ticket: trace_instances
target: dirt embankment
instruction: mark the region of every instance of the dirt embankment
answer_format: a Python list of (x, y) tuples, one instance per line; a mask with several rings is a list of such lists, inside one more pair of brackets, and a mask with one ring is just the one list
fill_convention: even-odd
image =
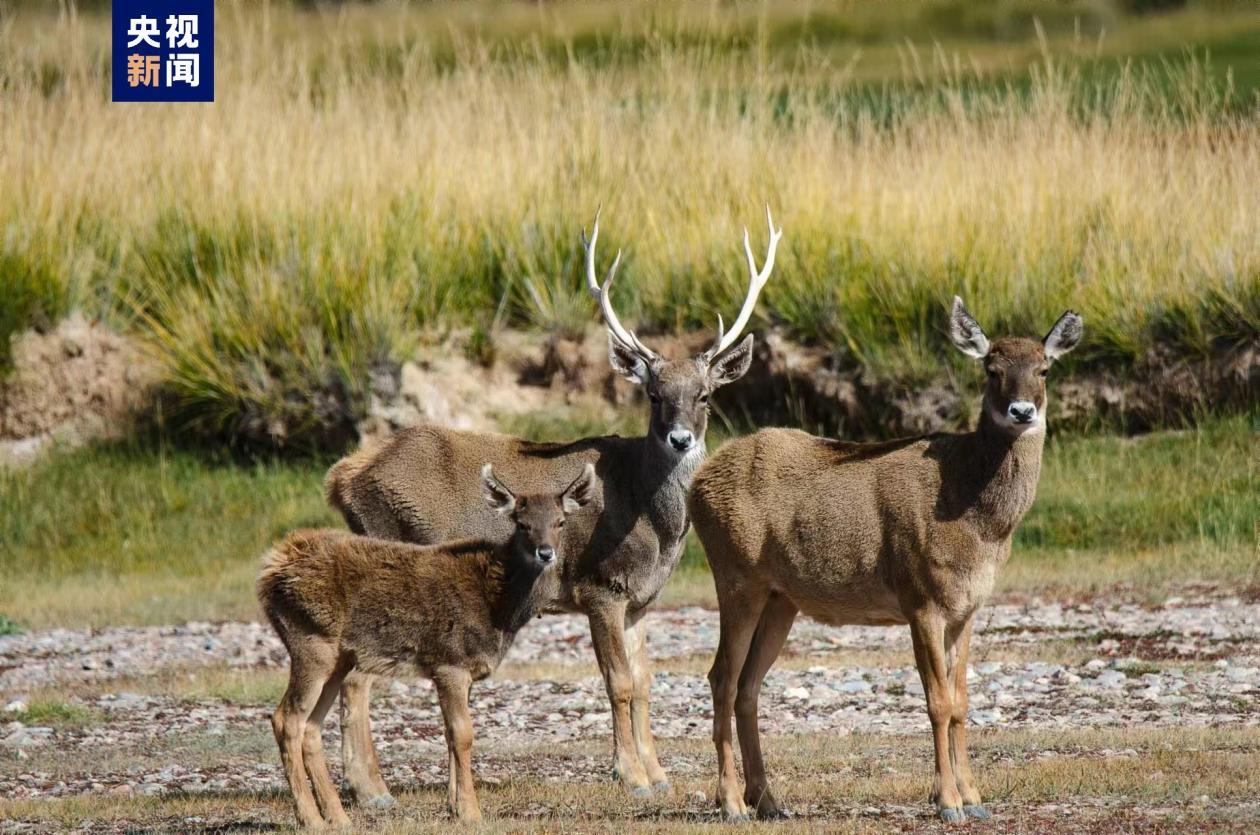
[(139, 343), (79, 314), (72, 315), (47, 332), (28, 331), (13, 341), (13, 372), (0, 381), (0, 464), (28, 462), (52, 442), (75, 445), (94, 439), (124, 436), (151, 405), (159, 382), (158, 365), (144, 353)]
[[(612, 419), (616, 410), (643, 396), (609, 369), (604, 331), (592, 328), (581, 341), (512, 331), (496, 335), (495, 361), (489, 366), (470, 360), (461, 335), (423, 349), (411, 360), (372, 372), (369, 399), (359, 415), (339, 409), (336, 437), (369, 440), (424, 421), (478, 430), (494, 430), (505, 417), (540, 412)], [(162, 394), (160, 365), (147, 355), (138, 341), (76, 314), (46, 333), (30, 331), (14, 341), (14, 371), (0, 383), (0, 464), (27, 462), (54, 441), (71, 445), (125, 435), (157, 413)], [(799, 345), (771, 330), (757, 339), (752, 368), (744, 379), (719, 391), (714, 403), (719, 413), (741, 425), (786, 424), (853, 438), (875, 438), (935, 431), (968, 423), (977, 401), (974, 381), (941, 379), (929, 385), (909, 386), (840, 367), (834, 355), (824, 348)], [(1153, 348), (1143, 360), (1128, 368), (1077, 373), (1055, 381), (1051, 406), (1056, 427), (1085, 428), (1100, 426), (1136, 432), (1254, 403), (1260, 390), (1260, 345), (1250, 344), (1191, 363)], [(694, 355), (709, 344), (711, 333), (692, 333), (649, 340), (665, 356)], [(285, 435), (270, 436), (230, 439), (255, 444), (283, 444)]]
[[(827, 348), (801, 345), (772, 330), (756, 339), (752, 368), (743, 379), (719, 391), (714, 400), (718, 410), (731, 419), (752, 425), (794, 425), (847, 437), (876, 439), (951, 429), (969, 423), (978, 404), (978, 383), (971, 379), (952, 381), (943, 376), (929, 385), (909, 386), (898, 381), (876, 379), (861, 370), (841, 369), (834, 354)], [(1205, 414), (1250, 406), (1260, 397), (1260, 344), (1253, 343), (1196, 361), (1181, 360), (1154, 346), (1141, 361), (1123, 369), (1077, 372), (1054, 380), (1051, 396), (1051, 417), (1057, 428), (1081, 429), (1100, 427), (1136, 433), (1197, 418)], [(631, 387), (622, 385), (608, 367), (602, 334), (592, 334), (582, 344), (553, 340), (545, 346), (540, 378), (551, 385), (601, 391), (614, 403), (635, 395)], [(649, 341), (668, 355), (694, 354), (707, 346), (712, 335), (697, 333)]]

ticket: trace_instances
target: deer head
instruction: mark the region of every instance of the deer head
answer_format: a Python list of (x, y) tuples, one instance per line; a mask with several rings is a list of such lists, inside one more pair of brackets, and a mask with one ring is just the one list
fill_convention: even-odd
[(582, 232), (588, 288), (599, 303), (604, 321), (608, 329), (610, 363), (617, 373), (642, 387), (648, 396), (651, 410), (648, 434), (670, 454), (680, 457), (703, 451), (710, 396), (715, 389), (743, 377), (751, 364), (753, 339), (751, 334), (737, 343), (753, 312), (759, 295), (773, 268), (775, 254), (782, 230), (776, 230), (768, 207), (769, 242), (764, 266), (758, 271), (749, 240), (748, 230), (744, 230), (744, 245), (750, 276), (750, 286), (744, 303), (731, 329), (727, 332), (719, 315), (716, 339), (710, 347), (695, 357), (679, 360), (666, 359), (655, 353), (620, 323), (609, 294), (622, 254), (618, 252), (601, 286), (598, 280), (595, 265), (595, 247), (599, 231), (599, 216), (597, 212), (590, 239)]
[(1042, 340), (1018, 337), (1005, 337), (989, 340), (977, 322), (965, 308), (961, 299), (955, 295), (950, 323), (950, 339), (960, 351), (983, 362), (988, 377), (981, 411), (992, 424), (1013, 435), (1042, 430), (1045, 424), (1046, 380), (1052, 363), (1075, 347), (1083, 334), (1083, 319), (1072, 310), (1065, 311)]
[(515, 526), (511, 546), (514, 555), (539, 570), (544, 570), (556, 562), (560, 554), (561, 531), (567, 516), (589, 503), (593, 495), (595, 474), (593, 465), (587, 463), (579, 476), (559, 494), (517, 495), (494, 475), (491, 464), (485, 463), (481, 470), (483, 496), (488, 504), (501, 514), (509, 515)]

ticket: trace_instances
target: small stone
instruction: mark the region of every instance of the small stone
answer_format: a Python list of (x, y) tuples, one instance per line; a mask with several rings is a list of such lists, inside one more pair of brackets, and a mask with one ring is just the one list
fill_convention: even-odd
[(809, 691), (803, 687), (795, 687), (793, 688), (789, 688), (784, 691), (784, 696), (786, 699), (797, 700), (801, 700), (808, 699), (810, 695)]
[(1117, 689), (1123, 687), (1127, 680), (1125, 674), (1115, 670), (1106, 670), (1098, 675), (1095, 681), (1098, 686), (1110, 689)]

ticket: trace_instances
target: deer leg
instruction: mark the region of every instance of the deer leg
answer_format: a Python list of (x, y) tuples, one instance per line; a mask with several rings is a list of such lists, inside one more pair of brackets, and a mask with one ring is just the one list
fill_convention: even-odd
[(335, 654), (330, 647), (328, 653), (309, 652), (303, 647), (297, 652), (291, 651), (291, 663), (289, 684), (272, 718), (272, 727), (280, 751), (283, 769), (292, 794), (299, 823), (304, 827), (319, 828), (324, 824), (308, 781), (303, 752), (306, 724), (321, 695), (323, 687), (333, 673), (336, 665)]
[(652, 670), (646, 647), (646, 634), (641, 621), (625, 629), (629, 662), (633, 681), (631, 709), (632, 730), (638, 755), (653, 789), (659, 792), (668, 792), (670, 787), (666, 773), (660, 765), (650, 724), (650, 691), (652, 680)]
[(377, 753), (372, 740), (370, 722), (370, 689), (374, 677), (353, 670), (344, 680), (341, 686), (342, 759), (346, 782), (356, 802), (362, 805), (377, 808), (388, 808), (395, 803), (381, 775)]
[(626, 603), (622, 601), (602, 602), (591, 608), (588, 615), (594, 647), (611, 705), (614, 748), (614, 771), (624, 785), (634, 796), (645, 797), (650, 795), (649, 781), (635, 746), (631, 716), (634, 682), (626, 646), (625, 625)]
[(749, 820), (748, 810), (739, 790), (739, 779), (736, 771), (731, 733), (731, 720), (742, 671), (761, 611), (767, 600), (766, 592), (749, 593), (730, 590), (725, 593), (719, 584), (720, 624), (719, 644), (709, 678), (714, 704), (714, 727), (713, 736), (719, 766), (717, 796), (724, 817), (732, 822)]
[(935, 756), (935, 773), (931, 800), (936, 804), (940, 818), (947, 822), (958, 822), (965, 819), (950, 755), (950, 727), (953, 717), (953, 682), (949, 675), (946, 661), (945, 630), (943, 619), (935, 610), (920, 610), (911, 614), (910, 623), (916, 663), (925, 691), (928, 712), (933, 732)]
[(433, 679), (438, 691), (439, 701), (443, 716), (449, 757), (449, 784), (448, 801), (451, 813), (461, 821), (478, 821), (482, 819), (474, 787), (471, 768), (471, 753), (473, 732), (468, 703), (472, 678), (466, 670), (455, 668), (447, 668), (438, 672)]
[(344, 810), (336, 787), (328, 771), (322, 744), (322, 728), (323, 722), (332, 704), (336, 699), (341, 682), (349, 670), (349, 663), (343, 658), (338, 664), (332, 675), (324, 685), (317, 701), (307, 720), (303, 740), (303, 762), (314, 789), (314, 793), (326, 821), (336, 826), (348, 826), (350, 821)]
[(952, 666), (951, 671), (953, 695), (950, 729), (950, 751), (958, 789), (962, 799), (964, 812), (969, 818), (986, 819), (992, 816), (983, 804), (970, 767), (967, 749), (967, 731), (968, 699), (967, 670), (972, 629), (972, 621), (970, 617), (953, 636)]
[(778, 805), (770, 791), (761, 750), (758, 721), (758, 701), (764, 677), (779, 655), (799, 611), (790, 599), (780, 593), (772, 593), (760, 617), (740, 676), (735, 704), (735, 719), (745, 776), (744, 803), (755, 810), (760, 819), (784, 819), (787, 815)]

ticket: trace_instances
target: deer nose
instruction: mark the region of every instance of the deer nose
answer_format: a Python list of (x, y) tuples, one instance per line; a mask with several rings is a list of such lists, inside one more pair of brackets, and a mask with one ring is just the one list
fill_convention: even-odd
[(694, 445), (694, 436), (690, 431), (684, 430), (671, 430), (668, 435), (668, 440), (671, 446), (678, 452), (686, 452)]
[(555, 551), (553, 547), (549, 546), (539, 546), (536, 550), (536, 556), (542, 563), (547, 564), (554, 560), (555, 556)]
[(1027, 401), (1014, 401), (1008, 407), (1008, 415), (1011, 420), (1016, 423), (1024, 424), (1032, 422), (1036, 418), (1037, 412), (1037, 408), (1034, 403)]

